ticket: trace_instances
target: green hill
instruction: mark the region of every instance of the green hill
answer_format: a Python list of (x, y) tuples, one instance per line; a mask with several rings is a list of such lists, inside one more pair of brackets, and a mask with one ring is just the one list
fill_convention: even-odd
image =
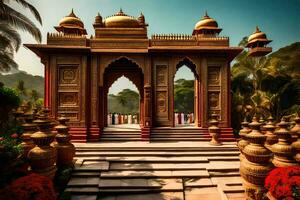
[(284, 47), (269, 55), (271, 56), (269, 57), (276, 58), (280, 59), (282, 63), (286, 66), (299, 66), (300, 68), (300, 42), (297, 42), (290, 45)]
[(21, 72), (10, 74), (5, 74), (7, 75), (0, 74), (0, 82), (4, 83), (5, 86), (13, 88), (16, 88), (17, 84), (19, 80), (23, 80), (26, 89), (29, 90), (35, 89), (38, 93), (39, 97), (43, 98), (44, 96), (44, 78), (40, 76), (35, 76), (22, 71), (19, 71)]

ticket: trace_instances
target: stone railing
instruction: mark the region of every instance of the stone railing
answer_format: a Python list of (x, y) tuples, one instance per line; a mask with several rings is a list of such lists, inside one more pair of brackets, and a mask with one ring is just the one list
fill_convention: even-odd
[(52, 45), (69, 46), (86, 46), (87, 44), (87, 40), (88, 40), (85, 35), (70, 34), (58, 33), (47, 33), (47, 44)]
[(151, 40), (196, 40), (196, 38), (195, 37), (191, 35), (181, 34), (155, 34), (151, 36)]

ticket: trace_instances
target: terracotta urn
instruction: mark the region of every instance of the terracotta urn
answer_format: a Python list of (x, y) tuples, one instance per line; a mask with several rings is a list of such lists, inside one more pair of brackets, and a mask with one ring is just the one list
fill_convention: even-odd
[(286, 122), (285, 118), (283, 117), (280, 123), (276, 124), (279, 128), (273, 133), (278, 137), (278, 142), (272, 145), (271, 147), (272, 151), (274, 154), (273, 163), (276, 167), (280, 167), (293, 166), (297, 165), (293, 157), (294, 157), (295, 151), (291, 144), (291, 135), (287, 128), (288, 128), (289, 124), (290, 123)]
[(72, 166), (73, 164), (73, 158), (75, 155), (75, 148), (73, 144), (71, 143), (70, 142), (70, 135), (68, 134), (68, 130), (69, 130), (66, 124), (66, 123), (70, 120), (64, 117), (61, 117), (57, 120), (59, 121), (59, 125), (55, 126), (55, 128), (57, 132), (56, 137), (55, 136), (57, 143), (53, 145), (56, 148), (57, 152), (57, 161), (56, 165), (59, 167), (66, 166)]
[(216, 114), (212, 114), (211, 116), (212, 118), (209, 123), (210, 125), (208, 129), (209, 131), (210, 136), (212, 137), (210, 143), (210, 145), (218, 146), (222, 145), (222, 144), (219, 139), (220, 135), (220, 128), (218, 126), (219, 122), (218, 121), (218, 115)]
[(240, 173), (244, 181), (244, 185), (246, 193), (247, 199), (258, 199), (251, 197), (262, 196), (265, 191), (264, 186), (264, 181), (270, 171), (272, 170), (273, 166), (270, 160), (272, 156), (272, 152), (265, 147), (264, 144), (267, 137), (260, 132), (261, 123), (259, 123), (255, 117), (254, 117), (252, 122), (249, 125), (252, 130), (246, 137), (249, 143), (248, 145), (244, 147), (243, 151), (245, 159), (241, 160)]
[(297, 115), (293, 120), (293, 122), (296, 124), (290, 129), (290, 133), (292, 138), (292, 142), (298, 141), (297, 140), (299, 137), (298, 133), (300, 132), (300, 117)]
[(240, 156), (240, 160), (244, 159), (243, 150), (245, 146), (249, 144), (249, 142), (247, 140), (246, 136), (250, 131), (251, 133), (251, 129), (249, 128), (249, 124), (246, 120), (245, 118), (243, 123), (242, 121), (242, 129), (240, 130), (239, 135), (242, 138), (238, 141), (237, 145), (241, 153)]
[(41, 114), (37, 120), (33, 121), (33, 122), (37, 124), (39, 131), (36, 132), (31, 135), (31, 139), (33, 140), (36, 145), (33, 149), (30, 150), (28, 154), (28, 158), (30, 162), (31, 168), (33, 172), (50, 177), (52, 179), (54, 178), (56, 170), (56, 165), (55, 167), (56, 159), (56, 152), (55, 148), (51, 147), (50, 144), (54, 140), (54, 136), (52, 132), (51, 131), (51, 124), (50, 120), (48, 120), (46, 115), (45, 114)]
[(32, 139), (31, 140), (31, 135), (35, 132), (37, 131), (37, 124), (33, 123), (33, 117), (32, 113), (28, 112), (24, 114), (25, 123), (22, 124), (22, 127), (24, 130), (23, 134), (21, 136), (22, 141), (21, 145), (23, 149), (23, 157), (26, 158), (27, 158), (28, 153), (31, 149), (35, 147), (35, 145)]
[(266, 125), (264, 126), (266, 139), (265, 146), (267, 148), (270, 150), (271, 150), (271, 146), (277, 142), (278, 142), (278, 138), (277, 137), (274, 133), (274, 132), (276, 128), (274, 124), (272, 116), (271, 115), (268, 119), (268, 121)]

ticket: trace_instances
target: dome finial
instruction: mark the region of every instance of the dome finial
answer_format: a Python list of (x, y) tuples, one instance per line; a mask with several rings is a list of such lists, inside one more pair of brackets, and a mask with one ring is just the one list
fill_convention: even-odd
[(76, 17), (77, 19), (77, 17), (74, 13), (74, 9), (72, 7), (71, 12), (68, 16), (71, 17)]
[(256, 28), (255, 32), (260, 32), (260, 30), (258, 26), (256, 26)]
[(206, 9), (205, 12), (205, 17), (209, 17)]

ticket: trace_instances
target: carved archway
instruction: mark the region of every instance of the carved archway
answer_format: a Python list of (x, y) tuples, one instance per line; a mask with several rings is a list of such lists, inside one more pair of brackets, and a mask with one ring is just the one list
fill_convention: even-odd
[(107, 126), (107, 122), (106, 118), (108, 113), (108, 105), (107, 101), (108, 93), (109, 89), (114, 82), (121, 77), (124, 76), (130, 80), (138, 89), (140, 97), (140, 112), (139, 110), (140, 118), (140, 125), (144, 124), (143, 123), (143, 105), (144, 97), (143, 99), (144, 94), (143, 85), (144, 81), (144, 77), (142, 68), (138, 66), (135, 62), (131, 60), (126, 57), (123, 56), (115, 60), (108, 65), (105, 69), (103, 75), (103, 94), (102, 92), (103, 100), (103, 112), (102, 117), (103, 123), (102, 121), (103, 126), (102, 128)]
[(176, 74), (181, 67), (185, 66), (190, 69), (194, 76), (194, 119), (194, 123), (195, 127), (200, 127), (199, 120), (200, 116), (199, 115), (199, 99), (200, 101), (199, 92), (199, 81), (200, 83), (199, 77), (200, 77), (198, 73), (197, 74), (197, 70), (198, 72), (196, 64), (188, 57), (185, 57), (176, 63), (175, 68), (172, 78), (173, 82), (172, 108), (172, 114), (173, 122), (173, 126), (175, 126), (175, 118), (174, 114), (175, 108), (175, 92), (174, 94), (175, 87), (174, 83), (175, 77)]

